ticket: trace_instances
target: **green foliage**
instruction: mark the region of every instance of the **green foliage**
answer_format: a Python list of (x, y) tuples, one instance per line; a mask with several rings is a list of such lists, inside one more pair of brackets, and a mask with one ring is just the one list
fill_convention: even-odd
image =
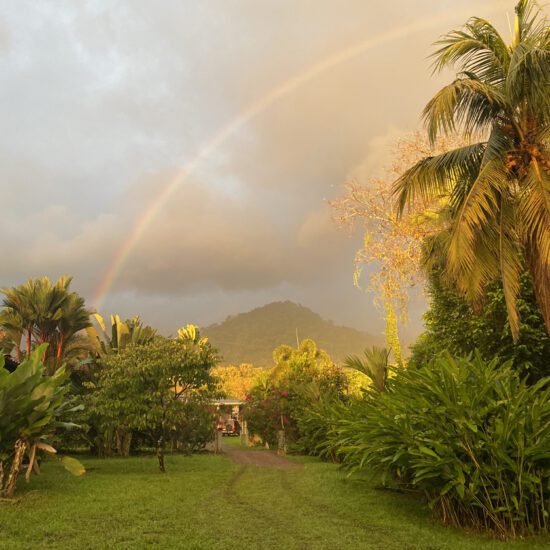
[(372, 348), (366, 348), (364, 352), (364, 359), (358, 356), (349, 356), (344, 363), (345, 367), (356, 370), (366, 375), (371, 381), (373, 388), (379, 391), (384, 391), (385, 389), (389, 365), (389, 358), (391, 351), (385, 348), (381, 348), (373, 345)]
[[(187, 428), (192, 413), (194, 419), (212, 427), (213, 423), (212, 415), (198, 412), (196, 407), (206, 407), (205, 399), (211, 395), (215, 383), (208, 372), (216, 361), (215, 352), (208, 342), (179, 339), (174, 340), (157, 337), (151, 342), (141, 345), (129, 345), (115, 354), (107, 354), (101, 360), (96, 382), (85, 399), (96, 422), (104, 430), (117, 430), (117, 437), (126, 437), (126, 431), (137, 430), (146, 434), (151, 442), (157, 443), (161, 454), (165, 441), (172, 441), (173, 445), (182, 444), (187, 449), (194, 449), (205, 444), (203, 426), (197, 426), (197, 430)], [(162, 471), (163, 466), (159, 456)]]
[(504, 360), (513, 360), (515, 369), (520, 370), (522, 374), (528, 374), (531, 382), (550, 374), (550, 340), (534, 295), (533, 288), (528, 274), (524, 274), (521, 279), (521, 289), (518, 307), (520, 314), (520, 336), (518, 342), (514, 343), (509, 325), (502, 285), (495, 283), (488, 290), (483, 309), (476, 313), (463, 297), (443, 282), (438, 272), (433, 270), (429, 283), (430, 307), (424, 317), (426, 329), (412, 348), (412, 354), (409, 360), (409, 365), (418, 366), (424, 364), (443, 351), (447, 350), (453, 355), (465, 355), (476, 348), (486, 360), (497, 356)]
[(299, 421), (307, 411), (324, 399), (338, 399), (348, 392), (348, 380), (343, 370), (332, 362), (329, 355), (323, 350), (318, 349), (312, 340), (306, 339), (295, 349), (284, 344), (274, 350), (273, 355), (276, 366), (264, 379), (260, 379), (252, 390), (245, 411), (249, 431), (259, 437), (270, 445), (276, 445), (278, 430), (285, 430), (286, 441), (299, 447), (302, 434), (300, 430)]
[(250, 363), (260, 367), (269, 367), (273, 366), (272, 351), (281, 344), (295, 346), (297, 337), (301, 340), (307, 338), (314, 340), (321, 347), (327, 351), (336, 362), (342, 361), (349, 353), (361, 353), (366, 344), (382, 343), (383, 339), (349, 327), (339, 326), (323, 319), (317, 314), (305, 307), (289, 301), (272, 303), (245, 313), (229, 317), (224, 322), (206, 327), (203, 331), (220, 351), (224, 362), (230, 364)]
[(501, 279), (510, 328), (514, 341), (520, 337), (518, 304), (521, 274), (528, 268), (547, 330), (550, 335), (550, 93), (550, 22), (535, 0), (521, 0), (516, 4), (515, 37), (509, 46), (493, 25), (485, 19), (472, 16), (461, 29), (452, 31), (438, 40), (434, 60), (435, 73), (449, 68), (457, 72), (455, 79), (436, 94), (424, 108), (424, 118), (430, 139), (433, 143), (439, 135), (461, 135), (482, 140), (439, 155), (426, 157), (404, 173), (393, 187), (400, 210), (412, 203), (430, 205), (444, 200), (449, 222), (441, 242), (447, 276), (471, 303), (480, 302), (494, 280)]
[(88, 329), (88, 335), (95, 341), (102, 355), (120, 352), (130, 345), (139, 345), (148, 343), (154, 340), (156, 334), (156, 330), (148, 326), (144, 326), (138, 316), (122, 321), (119, 315), (111, 315), (110, 319), (111, 323), (110, 331), (108, 331), (104, 319), (97, 313), (93, 315), (101, 330), (99, 334), (93, 326)]
[(14, 347), (17, 360), (21, 358), (21, 342), (25, 340), (25, 355), (30, 356), (32, 344), (48, 343), (44, 358), (47, 363), (48, 374), (52, 374), (63, 362), (74, 361), (87, 355), (91, 348), (90, 342), (80, 333), (91, 325), (90, 320), (91, 312), (85, 308), (84, 299), (76, 293), (70, 291), (71, 277), (64, 275), (54, 284), (46, 277), (35, 279), (31, 278), (24, 284), (15, 287), (0, 289), (4, 296), (3, 304), (4, 308), (0, 314), (0, 326)]
[[(45, 376), (46, 366), (40, 361), (46, 350), (47, 343), (40, 346), (11, 373), (3, 368), (4, 358), (0, 355), (0, 497), (12, 497), (15, 490), (15, 486), (25, 454), (28, 453), (30, 466), (27, 472), (27, 480), (35, 460), (37, 451), (41, 450), (56, 452), (50, 443), (56, 427), (68, 427), (68, 424), (61, 422), (59, 418), (66, 407), (67, 381), (68, 377), (64, 369), (60, 369), (52, 376)], [(65, 459), (65, 463), (70, 471), (74, 470), (74, 461)]]
[(387, 392), (370, 392), (364, 402), (357, 405), (352, 414), (343, 416), (330, 432), (329, 445), (338, 452), (346, 466), (352, 471), (369, 468), (389, 475), (400, 483), (424, 493), (435, 512), (445, 521), (453, 524), (494, 530), (499, 536), (517, 536), (535, 532), (548, 532), (550, 504), (550, 379), (544, 379), (531, 387), (521, 380), (508, 363), (497, 360), (486, 362), (477, 354), (473, 359), (454, 359), (447, 353), (423, 367), (403, 369), (394, 377), (389, 379)]
[(297, 420), (297, 425), (300, 437), (296, 445), (297, 450), (301, 453), (313, 456), (319, 456), (326, 460), (333, 462), (340, 462), (337, 445), (331, 445), (332, 440), (330, 435), (342, 418), (349, 415), (354, 399), (343, 399), (330, 396), (323, 397), (303, 410)]

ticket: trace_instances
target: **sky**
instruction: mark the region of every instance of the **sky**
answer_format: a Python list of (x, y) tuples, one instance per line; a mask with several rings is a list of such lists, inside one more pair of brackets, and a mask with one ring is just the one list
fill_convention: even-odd
[[(74, 275), (73, 287), (103, 314), (136, 315), (168, 335), (187, 322), (203, 326), (272, 301), (290, 299), (311, 308), (327, 319), (378, 334), (383, 330), (383, 315), (373, 304), (373, 295), (353, 287), (353, 258), (362, 236), (338, 230), (327, 202), (341, 195), (343, 182), (382, 171), (396, 139), (419, 127), (422, 106), (452, 75), (431, 76), (428, 56), (437, 37), (463, 24), (470, 14), (492, 19), (508, 38), (507, 12), (512, 18), (514, 2), (507, 0), (230, 0), (40, 0), (3, 0), (0, 4), (0, 172), (2, 252), (1, 286), (19, 285), (29, 277)], [(425, 302), (418, 291), (411, 304), (411, 322), (401, 330), (408, 341), (419, 332)]]

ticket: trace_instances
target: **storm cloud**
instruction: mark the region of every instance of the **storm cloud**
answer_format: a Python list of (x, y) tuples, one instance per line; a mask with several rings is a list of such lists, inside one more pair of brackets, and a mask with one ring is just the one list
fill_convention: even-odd
[[(273, 300), (290, 299), (303, 303), (328, 318), (374, 332), (382, 330), (381, 314), (372, 306), (372, 295), (362, 294), (352, 285), (353, 255), (361, 237), (342, 234), (331, 221), (327, 201), (339, 194), (341, 183), (350, 177), (366, 178), (386, 163), (393, 138), (418, 127), (422, 105), (449, 75), (430, 77), (428, 56), (431, 43), (441, 34), (463, 23), (468, 12), (494, 19), (506, 31), (505, 11), (512, 12), (512, 0), (439, 1), (289, 0), (223, 0), (155, 2), (151, 0), (30, 1), (8, 0), (0, 5), (0, 112), (4, 126), (0, 139), (0, 187), (2, 203), (3, 266), (0, 284), (15, 285), (30, 276), (74, 274), (76, 288), (92, 301), (102, 279), (125, 242), (161, 191), (177, 177), (183, 182), (157, 212), (119, 270), (101, 308), (127, 315), (138, 313), (168, 333), (184, 322), (209, 323)], [(322, 61), (370, 38), (407, 26), (410, 30), (314, 75), (255, 114), (209, 152), (185, 179), (181, 169), (228, 124), (255, 102)], [(423, 303), (413, 303), (413, 318), (417, 319)], [(425, 24), (418, 32), (411, 28), (416, 20)], [(409, 332), (419, 330), (417, 320)]]

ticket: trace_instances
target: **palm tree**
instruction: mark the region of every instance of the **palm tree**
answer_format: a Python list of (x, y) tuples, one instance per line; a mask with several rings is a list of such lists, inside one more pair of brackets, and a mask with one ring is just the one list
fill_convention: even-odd
[(65, 295), (59, 306), (60, 314), (55, 324), (54, 330), (49, 333), (49, 343), (50, 371), (54, 372), (60, 367), (62, 363), (73, 364), (79, 359), (83, 359), (96, 351), (95, 344), (84, 331), (92, 325), (90, 318), (92, 312), (86, 308), (84, 299), (75, 292), (69, 292), (67, 283)]
[(62, 275), (54, 285), (47, 277), (29, 280), (24, 284), (16, 287), (1, 289), (5, 296), (3, 301), (4, 309), (0, 314), (0, 326), (15, 344), (16, 357), (19, 362), (21, 353), (20, 346), (22, 339), (26, 339), (26, 356), (30, 355), (32, 342), (49, 344), (45, 359), (50, 363), (49, 371), (55, 371), (60, 365), (69, 346), (73, 357), (77, 352), (78, 347), (86, 351), (90, 347), (80, 332), (91, 326), (90, 319), (91, 312), (85, 308), (85, 302), (78, 294), (69, 290), (72, 277)]
[(439, 71), (450, 66), (458, 70), (456, 79), (437, 93), (424, 109), (424, 118), (430, 139), (433, 143), (439, 135), (461, 132), (468, 138), (483, 137), (470, 144), (437, 156), (425, 158), (404, 173), (394, 186), (400, 211), (416, 200), (427, 204), (446, 196), (452, 213), (444, 248), (446, 275), (471, 302), (480, 304), (487, 285), (498, 278), (502, 279), (511, 331), (516, 341), (519, 333), (519, 316), (517, 306), (520, 274), (529, 270), (548, 333), (550, 333), (550, 30), (548, 18), (543, 15), (534, 0), (520, 0), (516, 6), (515, 31), (512, 43), (508, 46), (492, 24), (475, 16), (460, 30), (452, 31), (437, 42), (439, 48), (435, 53), (434, 71)]
[(367, 348), (364, 351), (364, 359), (355, 355), (347, 357), (344, 363), (345, 367), (361, 372), (370, 378), (374, 389), (381, 392), (385, 391), (389, 365), (389, 358), (391, 350), (373, 345), (371, 349)]
[(21, 316), (16, 312), (5, 309), (0, 314), (0, 325), (2, 328), (3, 333), (2, 342), (5, 352), (10, 353), (14, 349), (17, 363), (21, 362), (21, 344), (25, 330)]
[[(25, 339), (26, 357), (30, 356), (35, 318), (35, 314), (33, 306), (33, 281), (31, 278), (27, 283), (11, 288), (2, 288), (1, 291), (5, 296), (3, 302), (4, 309), (1, 315), (1, 322), (4, 329), (12, 334), (12, 339), (19, 344)], [(16, 357), (20, 360), (20, 349), (16, 350)]]

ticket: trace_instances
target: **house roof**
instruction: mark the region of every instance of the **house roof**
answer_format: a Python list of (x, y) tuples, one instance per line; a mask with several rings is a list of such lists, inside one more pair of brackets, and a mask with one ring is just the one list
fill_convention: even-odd
[(244, 401), (234, 398), (226, 398), (222, 399), (214, 400), (213, 404), (218, 405), (239, 405), (244, 404)]

